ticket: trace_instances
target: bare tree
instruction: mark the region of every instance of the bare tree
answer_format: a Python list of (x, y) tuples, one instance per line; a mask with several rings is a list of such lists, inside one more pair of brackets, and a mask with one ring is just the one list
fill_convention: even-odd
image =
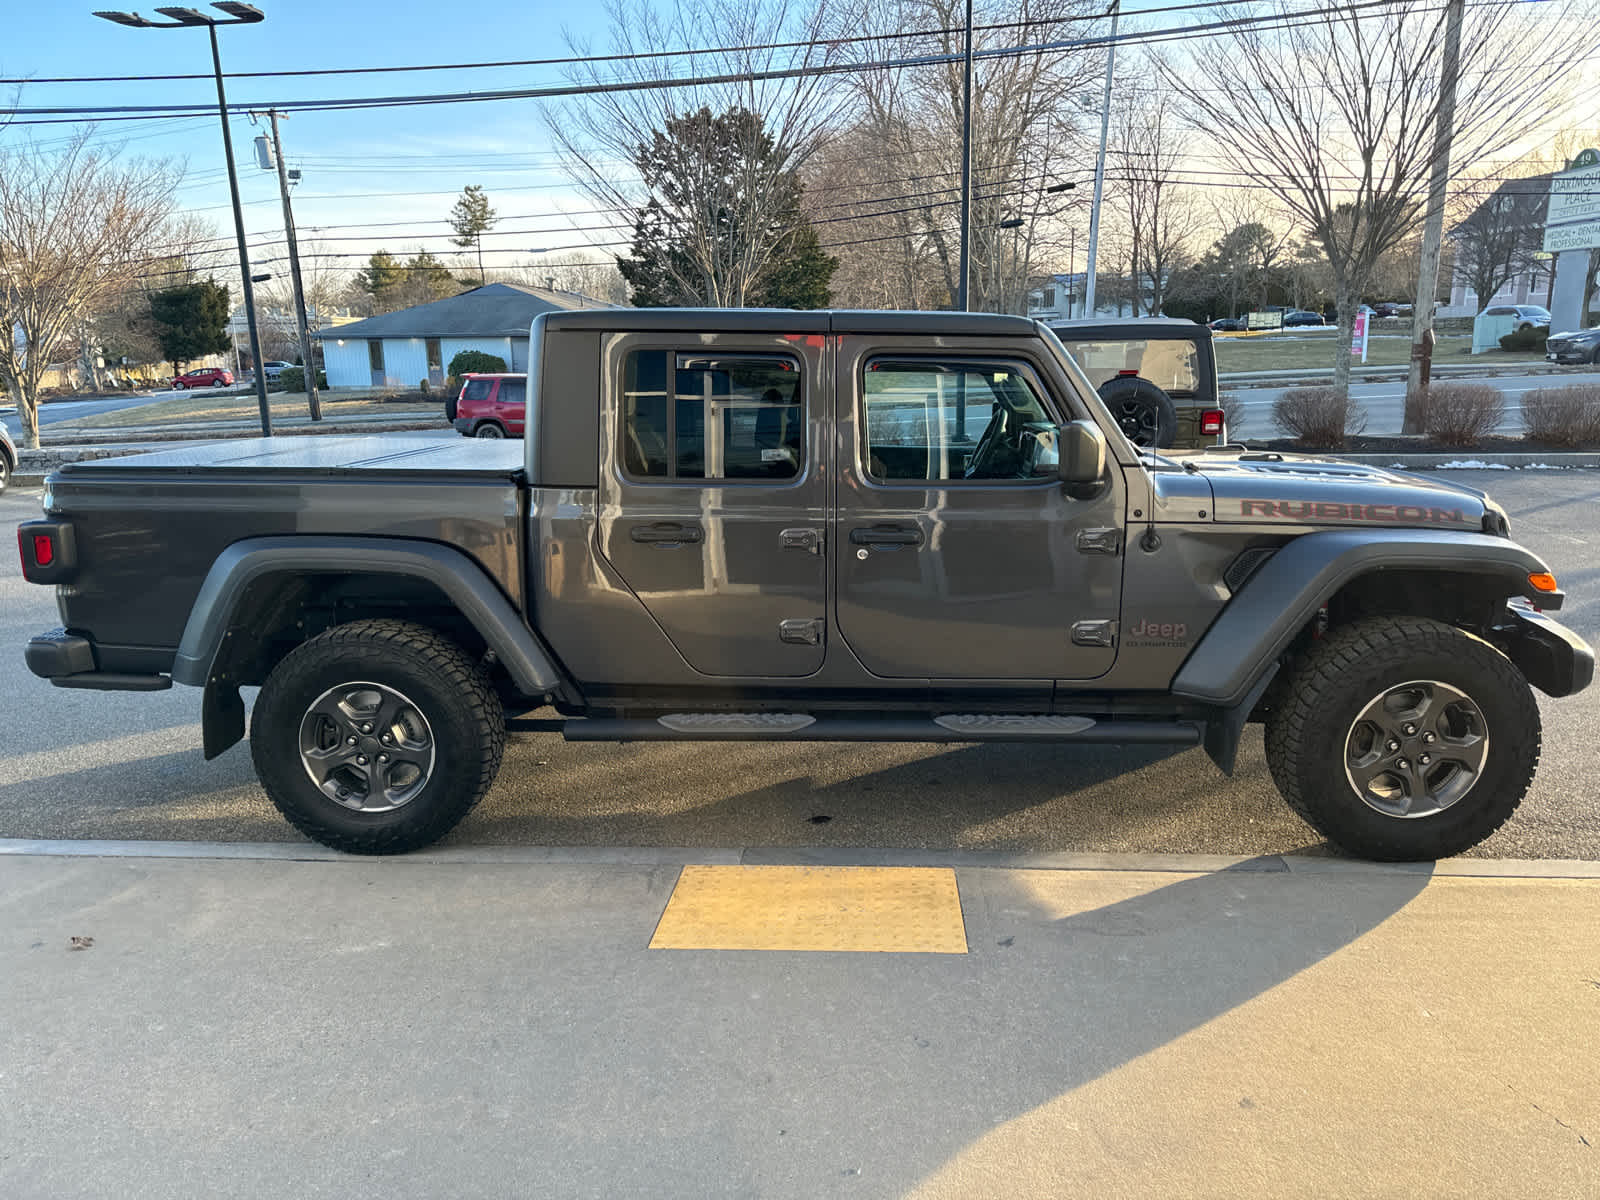
[[(827, 18), (826, 0), (803, 9), (803, 0), (677, 0), (668, 8), (641, 0), (610, 0), (611, 54), (644, 56), (661, 47), (703, 44), (712, 32), (728, 47), (690, 58), (641, 57), (580, 65), (572, 73), (578, 82), (613, 85), (620, 79), (636, 88), (602, 91), (551, 111), (549, 125), (574, 181), (602, 211), (616, 215), (619, 228), (642, 229), (683, 249), (665, 267), (675, 291), (703, 303), (738, 306), (746, 303), (769, 272), (787, 231), (776, 227), (794, 205), (794, 174), (817, 152), (841, 104), (842, 92), (822, 70), (836, 52), (820, 39)], [(640, 176), (648, 169), (672, 180), (671, 195), (652, 194)], [(799, 70), (799, 77), (779, 79), (750, 78), (771, 70)], [(779, 41), (804, 42), (799, 49), (750, 49)], [(683, 77), (717, 78), (719, 82), (662, 85)], [(588, 53), (587, 44), (568, 39), (575, 52)], [(733, 166), (733, 177), (714, 168)]]
[[(972, 187), (970, 308), (1024, 312), (1034, 265), (1066, 247), (1060, 217), (1086, 202), (1086, 196), (1052, 193), (1048, 188), (1085, 177), (1081, 98), (1104, 62), (1103, 53), (1029, 48), (1091, 33), (1084, 21), (1105, 11), (1091, 0), (988, 0), (975, 6), (975, 63), (972, 94)], [(858, 218), (832, 227), (827, 237), (848, 278), (855, 246), (870, 246), (873, 257), (900, 255), (900, 270), (882, 264), (877, 277), (902, 289), (890, 303), (951, 304), (958, 293), (960, 185), (965, 7), (963, 0), (867, 0), (851, 30), (889, 35), (914, 30), (932, 31), (919, 38), (898, 37), (860, 55), (888, 61), (923, 55), (945, 59), (927, 66), (858, 72), (850, 78), (858, 103), (850, 141), (861, 157), (853, 208), (836, 213)], [(924, 280), (930, 262), (937, 273), (939, 296), (927, 296)]]
[[(1184, 109), (1209, 138), (1233, 174), (1274, 194), (1326, 256), (1330, 266), (1342, 340), (1348, 343), (1357, 304), (1377, 261), (1417, 226), (1427, 189), (1440, 96), (1438, 56), (1443, 39), (1443, 12), (1437, 6), (1396, 6), (1379, 12), (1346, 10), (1298, 13), (1278, 0), (1279, 22), (1244, 25), (1196, 44), (1187, 61), (1163, 63), (1162, 77), (1188, 101)], [(1573, 69), (1591, 43), (1583, 34), (1594, 0), (1561, 0), (1524, 14), (1517, 5), (1471, 9), (1462, 42), (1451, 165), (1464, 170), (1507, 146), (1562, 108)], [(1335, 387), (1348, 389), (1350, 356), (1335, 356)]]
[(0, 377), (18, 408), (29, 447), (39, 447), (37, 407), (43, 372), (72, 342), (103, 300), (134, 279), (141, 271), (169, 217), (180, 171), (167, 162), (132, 161), (120, 165), (116, 151), (95, 147), (87, 129), (52, 151), (28, 142), (0, 149), (0, 332)]
[(506, 281), (523, 285), (576, 293), (594, 300), (620, 305), (628, 302), (628, 286), (614, 260), (583, 252), (573, 252), (528, 260), (504, 273)]
[(1548, 196), (1548, 175), (1507, 181), (1486, 196), (1482, 190), (1458, 193), (1452, 204), (1461, 215), (1448, 232), (1454, 250), (1454, 276), (1473, 291), (1480, 306), (1486, 305), (1505, 284), (1531, 270), (1541, 257), (1544, 214)]
[(1124, 222), (1135, 311), (1142, 305), (1147, 315), (1160, 314), (1171, 273), (1190, 258), (1187, 248), (1194, 223), (1194, 196), (1176, 177), (1179, 166), (1187, 152), (1186, 144), (1162, 100), (1150, 87), (1136, 86), (1121, 97), (1114, 138), (1109, 149), (1111, 190)]

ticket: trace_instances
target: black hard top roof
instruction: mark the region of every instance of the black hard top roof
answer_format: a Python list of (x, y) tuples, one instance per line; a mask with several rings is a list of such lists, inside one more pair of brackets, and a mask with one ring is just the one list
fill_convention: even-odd
[(1013, 315), (932, 311), (829, 311), (770, 309), (642, 308), (572, 311), (548, 314), (544, 319), (548, 330), (563, 330), (711, 332), (755, 331), (793, 333), (928, 333), (967, 336), (1034, 336), (1037, 327), (1031, 319)]

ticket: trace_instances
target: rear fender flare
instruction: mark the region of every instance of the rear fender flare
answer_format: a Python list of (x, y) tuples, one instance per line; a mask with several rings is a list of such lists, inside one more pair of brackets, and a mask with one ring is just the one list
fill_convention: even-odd
[(458, 549), (420, 540), (360, 537), (261, 537), (236, 542), (221, 553), (211, 567), (196, 598), (179, 645), (171, 673), (173, 681), (207, 689), (203, 706), (205, 752), (209, 759), (230, 746), (243, 735), (243, 710), (237, 699), (237, 684), (214, 671), (240, 604), (253, 583), (274, 576), (306, 573), (388, 575), (418, 579), (432, 584), (452, 602), (485, 641), (521, 692), (530, 696), (567, 691), (565, 677), (512, 604), (476, 562)]
[(1305, 534), (1282, 546), (1229, 602), (1178, 670), (1170, 690), (1177, 696), (1229, 709), (1242, 703), (1262, 677), (1273, 668), (1298, 633), (1343, 586), (1362, 576), (1387, 569), (1481, 575), (1504, 581), (1506, 597), (1523, 596), (1550, 610), (1560, 607), (1561, 593), (1537, 593), (1528, 581), (1529, 574), (1549, 572), (1541, 558), (1509, 539), (1479, 533), (1423, 530), (1378, 530), (1363, 528)]

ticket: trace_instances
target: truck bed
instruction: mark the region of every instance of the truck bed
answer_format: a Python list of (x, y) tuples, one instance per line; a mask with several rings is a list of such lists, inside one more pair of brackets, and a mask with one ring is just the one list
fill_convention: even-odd
[(99, 669), (140, 672), (168, 670), (201, 583), (222, 550), (241, 539), (281, 535), (396, 537), (422, 539), (457, 548), (476, 560), (520, 610), (524, 600), (522, 513), (524, 509), (523, 442), (381, 435), (272, 438), (186, 444), (158, 452), (65, 465), (49, 478), (46, 512), (72, 520), (80, 566), (74, 584), (58, 593), (64, 626), (92, 631), (99, 648)]

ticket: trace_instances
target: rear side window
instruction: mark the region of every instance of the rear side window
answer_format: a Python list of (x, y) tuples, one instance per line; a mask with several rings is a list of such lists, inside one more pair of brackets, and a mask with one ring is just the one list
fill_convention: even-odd
[(803, 381), (799, 361), (787, 355), (730, 354), (651, 349), (632, 351), (624, 362), (619, 456), (628, 477), (656, 480), (791, 480), (799, 475), (804, 467), (805, 445)]
[(525, 405), (526, 395), (526, 385), (524, 380), (518, 379), (506, 379), (501, 381), (496, 399), (498, 404), (512, 405), (520, 408)]
[(493, 381), (484, 379), (473, 379), (466, 382), (461, 396), (462, 400), (480, 401), (487, 400), (491, 394), (493, 387)]

